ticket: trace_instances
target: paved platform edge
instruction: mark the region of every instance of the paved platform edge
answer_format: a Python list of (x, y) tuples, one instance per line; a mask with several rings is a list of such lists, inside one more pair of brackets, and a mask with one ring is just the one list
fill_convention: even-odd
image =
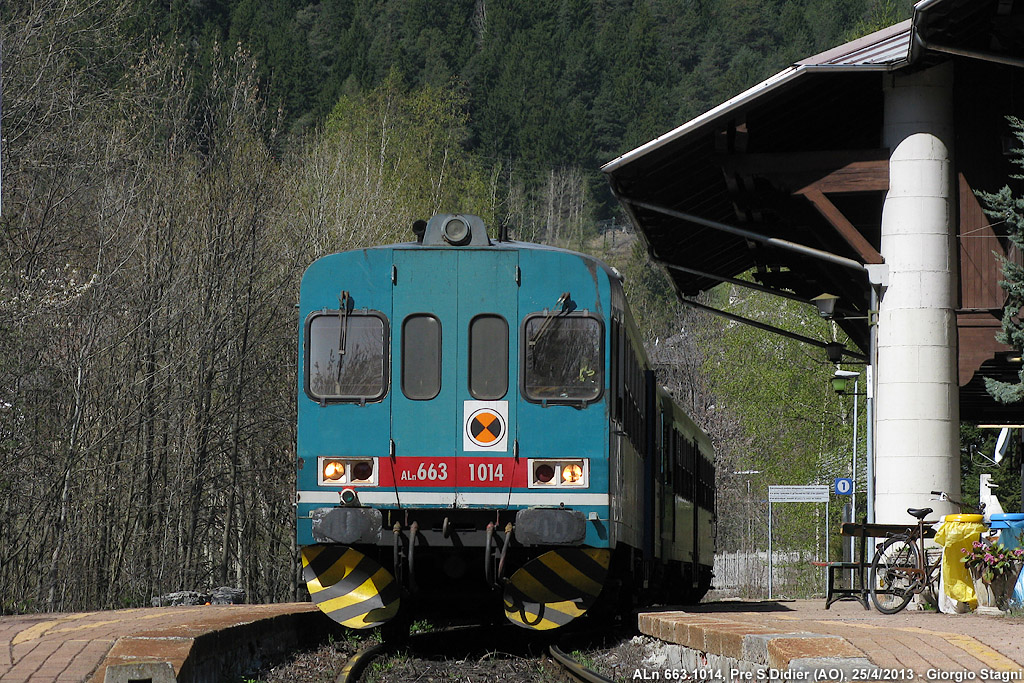
[(847, 680), (854, 671), (860, 673), (877, 668), (862, 651), (840, 636), (788, 631), (755, 624), (740, 623), (715, 615), (674, 612), (658, 612), (638, 614), (638, 626), (641, 633), (679, 647), (679, 652), (669, 652), (657, 668), (687, 671), (703, 666), (723, 671), (757, 672), (773, 669), (800, 673), (793, 678), (808, 680)]
[(300, 645), (319, 643), (336, 630), (335, 624), (318, 609), (304, 609), (299, 611), (274, 614), (188, 636), (123, 636), (116, 641), (103, 661), (88, 679), (88, 683), (120, 683), (149, 678), (155, 683), (219, 683), (233, 676), (257, 669), (268, 660)]

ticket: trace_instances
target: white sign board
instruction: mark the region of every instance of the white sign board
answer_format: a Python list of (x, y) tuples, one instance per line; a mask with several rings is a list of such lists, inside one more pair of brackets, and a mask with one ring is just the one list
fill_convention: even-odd
[[(826, 520), (828, 516), (828, 505), (830, 498), (830, 487), (825, 485), (788, 486), (777, 485), (769, 485), (768, 543), (768, 598), (772, 600), (773, 592), (773, 565), (774, 567), (772, 540), (772, 503), (824, 502), (826, 506)], [(826, 533), (826, 542), (825, 557), (829, 557), (828, 538)]]
[(825, 485), (791, 486), (769, 486), (769, 503), (790, 502), (828, 502), (830, 493), (829, 486)]

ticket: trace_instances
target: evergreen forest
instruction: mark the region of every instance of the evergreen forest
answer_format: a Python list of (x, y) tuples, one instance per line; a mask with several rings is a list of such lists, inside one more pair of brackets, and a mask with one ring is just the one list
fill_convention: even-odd
[[(254, 602), (303, 599), (293, 531), (298, 280), (307, 264), (328, 252), (411, 239), (412, 221), (450, 210), (478, 214), (491, 226), (508, 225), (513, 237), (591, 252), (623, 271), (651, 356), (665, 383), (716, 441), (719, 476), (719, 549), (725, 553), (763, 549), (766, 485), (825, 483), (850, 474), (854, 418), (852, 398), (835, 395), (826, 383), (835, 368), (794, 343), (679, 308), (662, 272), (652, 267), (608, 193), (599, 165), (663, 133), (800, 59), (908, 17), (906, 0), (446, 0), (36, 0), (0, 4), (2, 102), (0, 225), (0, 613), (140, 606), (169, 591), (236, 585)], [(722, 306), (827, 339), (842, 333), (815, 315), (737, 288), (708, 292)], [(831, 525), (820, 510), (778, 528), (802, 564)], [(821, 577), (798, 576), (783, 589), (794, 595), (820, 590)], [(857, 451), (863, 459), (863, 407)]]

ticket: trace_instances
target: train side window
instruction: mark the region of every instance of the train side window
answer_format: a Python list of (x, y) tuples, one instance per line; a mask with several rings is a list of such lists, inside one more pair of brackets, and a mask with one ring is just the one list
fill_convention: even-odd
[(638, 384), (637, 379), (637, 358), (632, 342), (627, 342), (625, 357), (625, 368), (623, 381), (624, 393), (624, 416), (625, 432), (635, 448), (639, 451), (639, 411), (637, 401)]
[(441, 322), (432, 314), (413, 314), (406, 317), (402, 324), (401, 359), (402, 391), (410, 400), (431, 400), (439, 394), (441, 386)]
[(523, 394), (526, 399), (533, 402), (564, 403), (586, 403), (596, 401), (602, 393), (604, 378), (602, 324), (600, 320), (587, 314), (573, 314), (537, 313), (527, 317), (523, 324)]
[(383, 314), (375, 311), (350, 312), (342, 321), (337, 311), (323, 311), (311, 314), (306, 323), (306, 344), (305, 391), (310, 398), (324, 402), (367, 402), (380, 400), (386, 395), (388, 386), (387, 353), (388, 324)]
[(640, 368), (637, 354), (634, 346), (630, 342), (629, 353), (629, 371), (628, 384), (630, 396), (629, 404), (630, 424), (628, 431), (635, 447), (639, 452), (640, 446)]
[(499, 315), (483, 314), (474, 317), (469, 324), (469, 393), (478, 400), (498, 400), (506, 395), (508, 387), (509, 330), (507, 321)]
[[(662, 433), (661, 446), (657, 454), (660, 461), (663, 461), (667, 452), (670, 452), (673, 446), (673, 431), (671, 420), (671, 415), (663, 411), (661, 412), (662, 426)], [(663, 466), (659, 461), (659, 467)]]
[(622, 390), (621, 383), (621, 366), (619, 355), (621, 326), (616, 318), (612, 318), (611, 322), (610, 345), (610, 371), (611, 375), (609, 385), (611, 390), (610, 405), (612, 419), (621, 421), (622, 412), (621, 401)]

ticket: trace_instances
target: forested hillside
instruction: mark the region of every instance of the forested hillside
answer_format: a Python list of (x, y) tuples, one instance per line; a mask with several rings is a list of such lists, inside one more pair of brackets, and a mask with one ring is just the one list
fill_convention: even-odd
[[(676, 310), (664, 279), (621, 241), (621, 231), (598, 237), (595, 222), (613, 215), (598, 164), (686, 120), (797, 59), (902, 16), (909, 6), (877, 0), (681, 0), (563, 1), (177, 0), (162, 4), (130, 0), (41, 0), (0, 5), (3, 62), (2, 209), (0, 216), (0, 612), (141, 605), (160, 592), (233, 583), (255, 601), (289, 599), (298, 594), (292, 520), (297, 285), (304, 265), (326, 252), (407, 239), (412, 221), (443, 209), (479, 213), (491, 226), (506, 222), (515, 236), (599, 252), (623, 267), (657, 359), (679, 374), (673, 387), (705, 416), (728, 360), (703, 352), (699, 330), (720, 339), (723, 329)], [(771, 429), (809, 429), (818, 439), (794, 439), (814, 462), (846, 437), (820, 411)], [(736, 419), (716, 422), (717, 433), (738, 443), (721, 451), (724, 470), (753, 442)], [(719, 386), (741, 410), (742, 387)], [(755, 443), (768, 449), (772, 440), (766, 431)]]
[(287, 129), (298, 132), (322, 121), (342, 96), (372, 90), (393, 73), (403, 87), (415, 89), (427, 86), (458, 92), (469, 111), (467, 148), (527, 180), (541, 183), (550, 169), (576, 165), (593, 172), (600, 164), (689, 119), (796, 60), (908, 16), (910, 4), (896, 0), (480, 0), (220, 0), (143, 7), (146, 32), (164, 40), (184, 40), (204, 61), (215, 45), (242, 45), (252, 52), (273, 104), (283, 105)]

